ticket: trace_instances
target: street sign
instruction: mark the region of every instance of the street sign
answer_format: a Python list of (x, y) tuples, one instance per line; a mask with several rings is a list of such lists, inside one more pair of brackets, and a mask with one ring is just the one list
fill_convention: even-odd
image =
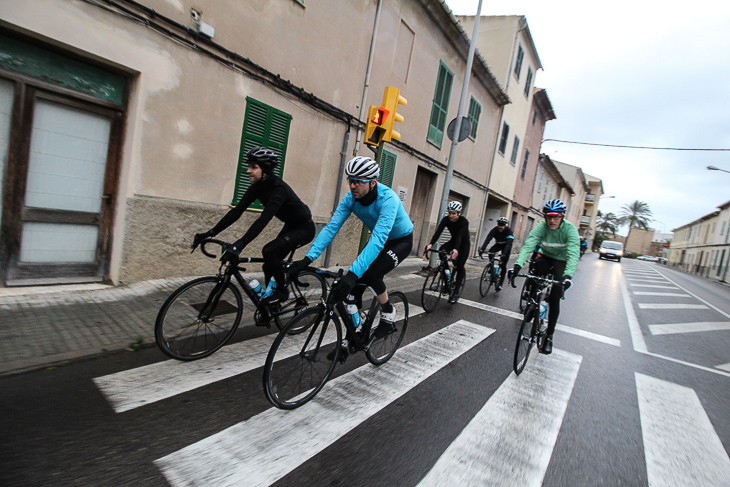
[[(458, 142), (461, 142), (466, 139), (469, 135), (471, 131), (471, 121), (466, 117), (462, 116), (462, 120), (460, 132)], [(450, 140), (454, 141), (454, 135), (456, 124), (456, 118), (454, 118), (449, 124), (447, 128), (447, 135)]]

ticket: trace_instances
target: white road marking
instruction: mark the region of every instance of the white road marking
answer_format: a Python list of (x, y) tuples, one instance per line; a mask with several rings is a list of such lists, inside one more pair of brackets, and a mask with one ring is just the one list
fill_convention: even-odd
[(621, 294), (622, 293), (627, 320), (629, 325), (630, 333), (634, 350), (638, 352), (648, 352), (646, 345), (641, 329), (641, 328), (632, 305), (631, 299), (629, 295), (625, 278), (622, 275), (620, 281)]
[(389, 362), (379, 367), (367, 365), (329, 382), (313, 400), (302, 407), (291, 411), (285, 411), (272, 408), (256, 416), (155, 461), (171, 485), (269, 486), (332, 444), (350, 431), (488, 337), (495, 330), (461, 320), (449, 326), (398, 350)]
[(667, 282), (665, 278), (659, 277), (641, 277), (635, 276), (637, 277), (628, 277), (628, 281), (631, 282)]
[[(555, 329), (560, 331), (614, 346), (620, 347), (621, 343), (620, 340), (591, 332), (571, 327), (557, 323)], [(521, 320), (523, 319), (523, 314), (495, 307), (474, 301), (469, 300), (463, 299), (459, 299), (458, 303), (513, 318)]]
[(729, 372), (730, 372), (730, 363), (726, 363), (728, 364), (717, 365), (716, 367), (720, 369), (725, 370)]
[(638, 307), (641, 309), (709, 309), (706, 305), (698, 304), (669, 303), (638, 303)]
[(716, 311), (724, 316), (730, 320), (730, 314), (727, 313), (715, 306), (691, 292), (685, 288), (676, 283), (663, 274), (661, 274), (670, 282), (686, 293), (689, 294)]
[(686, 333), (710, 331), (730, 330), (730, 322), (696, 322), (692, 323), (662, 324), (648, 325), (649, 329), (653, 335), (660, 335)]
[(661, 486), (696, 487), (730, 485), (730, 460), (697, 395), (692, 389), (637, 373), (635, 374), (649, 485)]
[(655, 292), (632, 291), (634, 295), (649, 296), (657, 296), (678, 297), (693, 297), (688, 294), (682, 293)]
[(677, 287), (664, 285), (641, 284), (638, 284), (628, 283), (633, 287), (647, 287), (651, 288), (672, 289), (678, 289)]
[[(226, 346), (209, 357), (195, 361), (185, 362), (169, 360), (92, 379), (117, 413), (126, 411), (171, 397), (219, 381), (262, 367), (276, 334), (270, 335)], [(422, 307), (409, 304), (409, 319), (425, 312)], [(291, 355), (296, 352), (292, 348)]]
[(418, 487), (439, 486), (487, 486), (541, 486), (553, 450), (583, 357), (556, 349), (551, 356), (535, 353), (520, 376), (510, 375), (444, 453), (420, 483)]

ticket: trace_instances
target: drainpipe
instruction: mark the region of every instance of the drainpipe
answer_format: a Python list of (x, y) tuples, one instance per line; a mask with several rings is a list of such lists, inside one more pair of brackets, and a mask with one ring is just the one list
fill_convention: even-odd
[[(498, 129), (495, 141), (495, 147), (490, 166), (489, 174), (487, 182), (487, 188), (484, 203), (480, 217), (479, 228), (477, 234), (477, 243), (482, 236), (481, 232), (483, 228), (486, 211), (487, 207), (492, 176), (494, 169), (494, 163), (498, 152), (500, 136), (502, 130), (504, 119), (504, 104), (500, 110), (500, 115)], [(524, 25), (516, 32), (514, 37), (512, 55), (509, 69), (508, 71), (505, 92), (509, 97), (509, 89), (512, 73), (514, 67), (513, 64), (515, 60), (515, 50), (518, 43), (519, 36), (522, 31), (528, 27), (524, 16), (522, 16), (521, 21)]]
[[(350, 130), (351, 126), (349, 118), (348, 121), (348, 126), (343, 141), (343, 146), (340, 154), (341, 158), (340, 167), (336, 189), (336, 193), (332, 211), (332, 215), (339, 204), (341, 193), (341, 189), (343, 182), (344, 169), (345, 169), (347, 153), (347, 147), (349, 142)], [(325, 268), (329, 267), (330, 259), (332, 248), (332, 243), (330, 243), (326, 249), (324, 266)]]
[[(362, 121), (365, 117), (367, 96), (368, 93), (370, 76), (374, 54), (380, 15), (381, 14), (382, 0), (378, 0), (370, 48), (368, 61), (365, 78), (359, 116), (358, 118)], [(356, 140), (353, 152), (353, 156), (357, 156), (360, 146), (362, 133), (358, 125), (357, 131)]]

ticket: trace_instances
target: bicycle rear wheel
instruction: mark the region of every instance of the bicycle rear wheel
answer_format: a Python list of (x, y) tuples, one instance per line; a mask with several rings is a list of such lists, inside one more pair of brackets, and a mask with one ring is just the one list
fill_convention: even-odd
[(193, 280), (183, 285), (170, 295), (160, 309), (155, 324), (155, 339), (160, 350), (168, 356), (180, 360), (190, 361), (209, 356), (224, 345), (235, 332), (241, 321), (243, 310), (243, 301), (239, 289), (230, 282), (223, 284), (218, 277), (210, 276)]
[[(305, 271), (298, 275), (295, 279), (291, 279), (289, 283), (289, 298), (282, 303), (277, 303), (273, 306), (272, 313), (277, 327), (282, 330), (290, 320), (308, 308), (316, 305), (322, 302), (326, 299), (327, 288), (325, 279), (318, 274), (313, 272)], [(289, 330), (293, 333), (303, 332), (303, 328)]]
[(481, 297), (485, 297), (491, 287), (492, 283), (492, 265), (490, 261), (485, 267), (483, 271), (480, 280), (479, 289)]
[(432, 312), (436, 307), (441, 298), (445, 293), (445, 287), (446, 285), (439, 267), (437, 267), (429, 272), (423, 285), (421, 298), (423, 307), (426, 312)]
[[(375, 365), (381, 365), (388, 361), (393, 355), (401, 343), (405, 334), (408, 322), (409, 312), (408, 302), (405, 294), (399, 291), (393, 291), (388, 294), (390, 303), (393, 305), (396, 311), (396, 316), (391, 333), (382, 338), (373, 340), (371, 345), (366, 352), (366, 356), (371, 363)], [(370, 337), (372, 338), (375, 327), (372, 328)], [(372, 311), (373, 312), (379, 311), (379, 307)]]
[[(294, 409), (308, 402), (319, 392), (333, 372), (339, 356), (339, 345), (342, 340), (342, 328), (336, 316), (328, 317), (324, 306), (316, 306), (303, 311), (295, 317), (283, 328), (274, 341), (266, 359), (263, 378), (264, 391), (267, 398), (274, 406), (283, 409)], [(336, 355), (329, 361), (327, 355), (334, 350)], [(301, 332), (291, 332), (298, 329)]]
[(533, 324), (535, 315), (539, 321), (539, 315), (534, 305), (529, 305), (524, 314), (517, 339), (514, 356), (513, 365), (513, 369), (516, 375), (520, 375), (526, 365), (530, 352), (534, 345), (535, 341), (534, 339), (536, 330)]

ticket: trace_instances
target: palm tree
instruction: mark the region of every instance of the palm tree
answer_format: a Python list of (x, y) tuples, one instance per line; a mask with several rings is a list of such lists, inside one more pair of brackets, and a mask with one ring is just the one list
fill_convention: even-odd
[(632, 228), (638, 228), (646, 230), (649, 230), (649, 224), (653, 221), (651, 217), (653, 216), (648, 204), (641, 201), (637, 200), (627, 205), (624, 205), (618, 219), (620, 225), (629, 225), (629, 234), (627, 235), (625, 248), (628, 248), (628, 243)]
[(611, 212), (604, 214), (599, 210), (597, 216), (597, 223), (596, 227), (597, 229), (607, 233), (610, 232), (615, 239), (615, 234), (618, 229), (620, 225), (619, 218), (615, 214)]

